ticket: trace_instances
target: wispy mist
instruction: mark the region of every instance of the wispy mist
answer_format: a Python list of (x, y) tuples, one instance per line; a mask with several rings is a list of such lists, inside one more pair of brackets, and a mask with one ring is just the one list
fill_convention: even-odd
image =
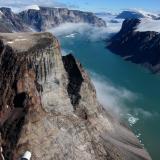
[(107, 38), (108, 38), (109, 35), (118, 31), (120, 27), (115, 25), (114, 27), (110, 25), (107, 27), (96, 27), (86, 23), (66, 23), (64, 24), (63, 24), (50, 30), (48, 30), (54, 34), (54, 35), (59, 36), (66, 36), (73, 37), (75, 33), (77, 33), (83, 35), (88, 38), (88, 39), (92, 41), (103, 40)]

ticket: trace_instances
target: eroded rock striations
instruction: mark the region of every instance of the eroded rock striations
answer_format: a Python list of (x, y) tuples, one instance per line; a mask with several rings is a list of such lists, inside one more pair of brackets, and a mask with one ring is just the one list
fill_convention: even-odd
[(39, 31), (44, 31), (48, 29), (52, 28), (64, 23), (87, 23), (91, 24), (95, 26), (102, 27), (106, 27), (106, 25), (105, 21), (100, 18), (99, 18), (94, 14), (90, 12), (84, 12), (76, 10), (70, 10), (66, 8), (54, 8), (44, 7), (40, 7), (40, 10), (36, 10), (30, 9), (22, 12), (18, 14), (19, 18), (23, 21), (23, 23), (30, 26), (36, 30)]
[(10, 33), (11, 32), (23, 32), (21, 31), (25, 32), (30, 31), (29, 27), (26, 26), (17, 15), (18, 14), (13, 13), (11, 9), (9, 8), (4, 7), (0, 8), (0, 32)]
[(32, 154), (32, 159), (37, 160), (41, 159), (46, 160), (132, 160), (149, 160), (151, 159), (132, 132), (109, 114), (98, 102), (96, 96), (96, 92), (90, 79), (82, 67), (80, 63), (76, 61), (72, 55), (68, 55), (62, 58), (61, 55), (58, 41), (55, 37), (48, 33), (27, 33), (11, 34), (0, 34), (0, 108), (0, 157), (4, 156), (6, 160), (18, 160), (28, 149)]
[(113, 52), (123, 57), (124, 57), (125, 60), (128, 60), (138, 64), (140, 64), (148, 68), (153, 72), (155, 73), (160, 72), (160, 33), (152, 31), (142, 32), (136, 31), (137, 26), (139, 25), (141, 21), (138, 19), (132, 19), (128, 20), (125, 20), (119, 33), (118, 33), (111, 39), (109, 44), (107, 47)]

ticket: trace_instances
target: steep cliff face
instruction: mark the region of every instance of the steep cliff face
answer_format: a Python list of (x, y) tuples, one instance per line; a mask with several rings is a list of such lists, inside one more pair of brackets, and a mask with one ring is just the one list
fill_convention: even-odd
[(0, 151), (0, 157), (4, 156), (6, 160), (18, 160), (28, 149), (32, 154), (32, 159), (37, 160), (41, 159), (46, 160), (94, 160), (129, 160), (133, 159), (140, 160), (151, 160), (148, 154), (140, 144), (132, 132), (121, 123), (104, 110), (97, 100), (96, 95), (96, 91), (87, 74), (82, 67), (80, 63), (76, 61), (72, 55), (61, 57), (58, 40), (49, 33), (37, 33), (31, 34), (27, 33), (11, 34), (0, 34), (0, 76), (0, 103), (0, 147), (2, 147)]
[(125, 20), (119, 33), (116, 34), (110, 41), (109, 45), (107, 46), (110, 50), (119, 55), (123, 57), (124, 57), (124, 59), (131, 61), (135, 63), (140, 64), (148, 68), (153, 72), (155, 73), (160, 72), (160, 34), (156, 32), (152, 31), (141, 32), (137, 31), (136, 32), (136, 28), (140, 23), (141, 21), (138, 19), (132, 19), (130, 20)]
[(65, 8), (56, 8), (40, 7), (40, 10), (34, 10), (30, 9), (22, 12), (18, 15), (23, 22), (24, 23), (39, 31), (44, 31), (48, 29), (52, 28), (59, 25), (63, 23), (80, 23), (80, 22), (92, 24), (92, 25), (100, 27), (106, 27), (106, 23), (102, 19), (97, 17), (92, 13), (88, 12), (84, 12), (76, 10), (69, 10)]
[(57, 26), (63, 23), (88, 23), (95, 26), (100, 27), (106, 27), (106, 23), (103, 20), (92, 13), (73, 10), (69, 10), (64, 8), (54, 8), (42, 7), (41, 6), (39, 10), (33, 9), (29, 9), (16, 14), (9, 8), (2, 7), (1, 9), (0, 7), (0, 32), (10, 33), (11, 32), (19, 32), (38, 31), (38, 32), (47, 30)]

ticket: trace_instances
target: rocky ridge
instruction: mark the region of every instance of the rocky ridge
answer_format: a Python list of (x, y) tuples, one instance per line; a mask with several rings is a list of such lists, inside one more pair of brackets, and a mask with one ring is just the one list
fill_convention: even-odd
[(150, 160), (150, 157), (132, 132), (109, 113), (103, 109), (97, 100), (95, 89), (89, 77), (80, 63), (76, 61), (72, 55), (62, 57), (60, 51), (60, 46), (57, 39), (49, 33), (0, 33), (0, 75), (1, 73), (0, 82), (0, 143), (1, 149), (0, 157), (4, 156), (6, 160), (18, 160), (26, 150), (32, 151), (32, 159), (36, 160), (40, 159), (49, 160), (97, 160), (129, 160), (133, 159), (140, 160)]

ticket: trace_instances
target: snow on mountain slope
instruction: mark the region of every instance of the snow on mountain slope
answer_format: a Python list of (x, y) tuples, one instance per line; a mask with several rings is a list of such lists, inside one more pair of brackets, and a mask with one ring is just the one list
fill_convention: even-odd
[(136, 31), (144, 32), (147, 31), (151, 31), (160, 32), (160, 20), (156, 20), (145, 18), (146, 19), (141, 19), (141, 22), (137, 27)]
[(37, 5), (29, 5), (31, 6), (27, 6), (23, 9), (26, 10), (32, 9), (35, 10), (40, 10), (40, 7)]
[(149, 18), (154, 19), (158, 18), (158, 14), (149, 12), (147, 11), (136, 9), (130, 9), (128, 10), (123, 10), (119, 15), (118, 14), (116, 18), (119, 19), (125, 19), (140, 18)]

